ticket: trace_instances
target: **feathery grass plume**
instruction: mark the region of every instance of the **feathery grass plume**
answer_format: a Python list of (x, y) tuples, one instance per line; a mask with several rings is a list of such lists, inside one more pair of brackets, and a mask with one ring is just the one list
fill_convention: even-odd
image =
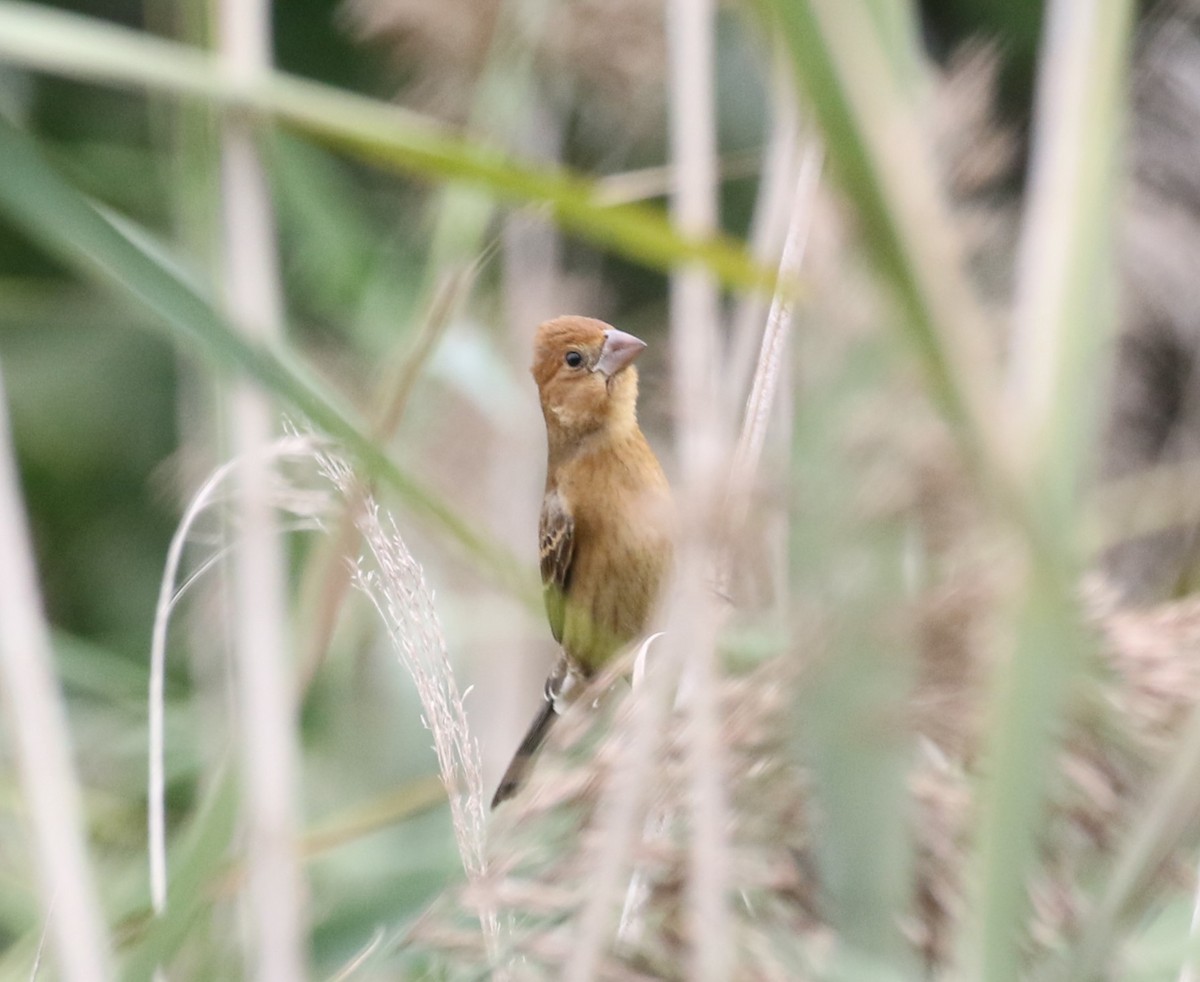
[[(352, 561), (353, 581), (377, 609), (403, 666), (409, 671), (425, 709), (423, 721), (434, 737), (434, 747), (450, 803), (454, 832), (465, 871), (480, 899), (477, 913), (494, 952), (499, 938), (499, 921), (486, 896), (485, 816), (482, 774), (478, 744), (470, 732), (429, 587), (419, 566), (408, 550), (395, 525), (334, 450), (314, 436), (292, 432), (265, 450), (277, 479), (271, 500), (276, 509), (292, 518), (289, 530), (327, 530), (327, 520), (350, 507), (369, 554)], [(212, 551), (181, 584), (180, 576), (186, 545), (195, 539), (196, 523), (210, 510), (224, 507), (226, 486), (243, 462), (237, 458), (217, 469), (196, 493), (172, 539), (160, 589), (151, 649), (149, 833), (152, 901), (157, 914), (165, 909), (167, 890), (164, 757), (164, 691), (166, 646), (170, 617), (181, 597), (232, 548), (220, 533), (205, 542)], [(280, 473), (280, 464), (296, 465), (296, 474)], [(323, 482), (310, 473), (315, 463)]]
[(487, 943), (490, 964), (495, 964), (499, 952), (500, 923), (489, 895), (486, 847), (486, 811), (479, 744), (468, 726), (462, 695), (454, 676), (430, 589), (421, 568), (408, 549), (393, 519), (382, 512), (376, 499), (366, 491), (347, 463), (328, 447), (316, 449), (314, 455), (323, 476), (333, 484), (348, 506), (355, 508), (355, 522), (368, 553), (353, 562), (353, 583), (375, 606), (403, 667), (409, 672), (424, 707), (423, 723), (432, 734), (442, 780), (447, 791), (456, 843), (477, 904), (477, 912)]

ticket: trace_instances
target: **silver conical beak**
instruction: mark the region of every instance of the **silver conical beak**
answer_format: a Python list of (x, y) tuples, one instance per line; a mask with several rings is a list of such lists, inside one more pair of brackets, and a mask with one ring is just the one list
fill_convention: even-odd
[(646, 347), (646, 343), (633, 335), (613, 328), (605, 332), (605, 338), (601, 353), (594, 370), (610, 378), (631, 364)]

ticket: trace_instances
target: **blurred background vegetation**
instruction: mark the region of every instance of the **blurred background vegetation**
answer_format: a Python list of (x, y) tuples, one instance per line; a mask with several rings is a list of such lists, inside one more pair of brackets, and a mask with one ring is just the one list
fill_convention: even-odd
[[(65, 263), (0, 217), (0, 353), (25, 494), (107, 912), (119, 931), (136, 935), (146, 912), (146, 701), (150, 631), (168, 543), (186, 501), (229, 452), (217, 413), (220, 378), (165, 333), (153, 312)], [(541, 318), (572, 309), (607, 317), (649, 340), (643, 411), (662, 439), (668, 426), (663, 359), (666, 276), (574, 239), (560, 239), (536, 212), (506, 220), (479, 195), (385, 174), (306, 141), (263, 129), (278, 227), (288, 342), (367, 417), (374, 415), (426, 327), (431, 288), (445, 268), (483, 258), (469, 294), (458, 299), (391, 444), (391, 453), (481, 531), (508, 544), (532, 584), (543, 450), (541, 423), (527, 369), (531, 332)], [(518, 153), (603, 176), (664, 163), (661, 12), (639, 3), (627, 79), (593, 93), (590, 80), (619, 66), (622, 35), (598, 41), (574, 75), (543, 61), (529, 82), (532, 39), (496, 30), (519, 4), (397, 4), (301, 0), (273, 6), (274, 54), (279, 70), (408, 105), (505, 144), (511, 133), (491, 106), (505, 106)], [(401, 926), (461, 871), (444, 804), (426, 780), (437, 772), (416, 695), (379, 638), (370, 612), (354, 600), (303, 703), (304, 827), (326, 833), (310, 855), (313, 974), (326, 975), (369, 941), (378, 926)], [(217, 116), (206, 106), (5, 66), (0, 74), (0, 104), (71, 184), (157, 241), (199, 282), (213, 283), (217, 264)], [(504, 766), (554, 655), (540, 611), (476, 574), (462, 553), (414, 520), (402, 525), (437, 592), (442, 621), (481, 730), (491, 771)], [(220, 591), (200, 586), (182, 602), (170, 635), (167, 741), (171, 835), (192, 814), (234, 737), (221, 686), (225, 660)], [(743, 17), (729, 14), (721, 26), (721, 147), (731, 160), (721, 197), (728, 228), (743, 233), (750, 222), (766, 112), (755, 41)], [(12, 757), (6, 754), (0, 849), (0, 964), (4, 977), (26, 976), (43, 932)], [(204, 3), (120, 1), (53, 5), (103, 21), (208, 46), (213, 11)], [(194, 931), (189, 978), (237, 975), (236, 948), (201, 940), (233, 929), (227, 912)], [(549, 268), (510, 272), (501, 256), (505, 226), (549, 240)], [(310, 538), (291, 541), (295, 595), (314, 552)], [(663, 197), (663, 177), (651, 171), (629, 193)], [(222, 525), (214, 520), (200, 534), (199, 564)], [(295, 636), (308, 626), (297, 598)]]
[[(446, 183), (453, 170), (378, 149), (347, 153), (317, 127), (262, 124), (259, 133), (277, 219), (287, 365), (303, 362), (317, 392), (372, 422), (361, 430), (425, 490), (418, 494), (377, 467), (378, 488), (429, 579), (491, 787), (538, 700), (554, 654), (533, 589), (543, 461), (542, 426), (527, 368), (531, 335), (540, 319), (570, 311), (602, 317), (643, 338), (641, 419), (672, 476), (678, 472), (670, 398), (669, 267), (688, 252), (677, 239), (658, 246), (659, 214), (634, 211), (620, 230), (571, 207), (665, 202), (671, 187), (662, 6), (639, 0), (290, 0), (273, 8), (274, 61), (280, 71), (419, 111), (507, 159), (593, 176), (596, 189), (556, 201), (553, 179), (542, 177), (536, 191), (504, 192), (504, 167), (489, 181), (499, 196), (535, 201), (514, 209), (475, 185)], [(231, 453), (223, 399), (241, 357), (212, 336), (197, 338), (69, 257), (70, 222), (42, 235), (0, 212), (0, 363), (59, 676), (66, 699), (104, 910), (131, 978), (154, 967), (156, 952), (171, 951), (179, 978), (238, 978), (237, 852), (228, 850), (234, 808), (225, 786), (234, 735), (229, 689), (229, 584), (210, 574), (188, 589), (171, 624), (167, 685), (167, 797), (173, 876), (204, 899), (151, 929), (146, 847), (148, 658), (155, 605), (170, 538), (191, 495)], [(382, 930), (395, 941), (438, 893), (464, 876), (417, 697), (365, 601), (351, 592), (332, 627), (322, 614), (337, 562), (320, 536), (303, 531), (288, 539), (292, 639), (301, 699), (302, 821), (313, 978), (331, 977)], [(54, 27), (9, 61), (0, 42), (0, 114), (33, 138), (50, 168), (107, 214), (165, 268), (209, 298), (219, 298), (218, 115), (212, 101), (175, 98), (168, 83), (143, 92), (29, 66), (56, 60)], [(716, 59), (721, 241), (703, 255), (729, 285), (759, 276), (748, 250), (762, 224), (763, 174), (777, 120), (783, 0), (751, 10), (724, 4), (718, 13)], [(971, 39), (992, 41), (999, 61), (994, 115), (1010, 128), (1015, 160), (986, 191), (1011, 211), (1025, 179), (1025, 151), (1043, 9), (1036, 0), (925, 0), (912, 9), (922, 49), (937, 65)], [(28, 978), (45, 938), (12, 746), (0, 742), (0, 977)], [(866, 344), (851, 372), (812, 387), (829, 398), (800, 425), (791, 449), (811, 455), (809, 516), (828, 506), (829, 525), (796, 539), (815, 556), (843, 545), (821, 537), (844, 517), (841, 489), (862, 477), (826, 469), (826, 422), (845, 422), (842, 404), (881, 375), (917, 376), (913, 353)], [(193, 0), (95, 1), (44, 5), (194, 46), (212, 46), (212, 10)], [(1140, 921), (1129, 944), (1147, 946), (1141, 978), (1172, 977), (1161, 950), (1178, 953), (1189, 907), (1178, 896)], [(870, 178), (854, 173), (850, 125), (816, 107), (834, 165), (873, 233), (882, 228)], [(816, 769), (837, 770), (838, 713), (871, 713), (871, 705), (830, 699), (829, 718), (813, 717)], [(227, 520), (218, 512), (199, 522), (184, 566), (196, 571), (228, 545)], [(862, 280), (834, 272), (804, 317), (818, 326)], [(905, 289), (904, 237), (864, 248)], [(249, 367), (294, 421), (314, 414), (266, 369)], [(391, 948), (374, 977), (419, 977), (426, 963)], [(752, 358), (730, 356), (729, 417), (735, 420)], [(847, 811), (888, 803), (884, 779), (863, 793), (848, 785)], [(797, 586), (820, 594), (828, 570), (814, 561), (798, 570)], [(852, 668), (888, 685), (906, 685), (870, 659)], [(902, 786), (904, 770), (889, 750), (874, 762)], [(861, 587), (867, 618), (891, 580)], [(1074, 612), (1033, 624), (1052, 640)], [(0, 32), (21, 15), (24, 5), (0, 2)], [(833, 689), (858, 682), (852, 673), (817, 680)], [(772, 473), (778, 483), (790, 475), (786, 454)], [(817, 69), (803, 82), (819, 100)], [(1037, 821), (1018, 809), (1014, 829)]]

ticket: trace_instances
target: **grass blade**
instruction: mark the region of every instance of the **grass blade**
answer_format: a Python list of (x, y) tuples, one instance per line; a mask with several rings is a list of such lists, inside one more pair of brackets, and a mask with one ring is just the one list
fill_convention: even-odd
[(1038, 857), (1039, 831), (1065, 705), (1086, 645), (1074, 596), (1080, 563), (1079, 487), (1093, 442), (1095, 377), (1113, 314), (1112, 295), (1104, 289), (1109, 269), (1117, 124), (1133, 4), (1103, 0), (1059, 0), (1050, 6), (1040, 72), (1030, 196), (1021, 243), (1008, 419), (1015, 420), (1032, 517), (1050, 549), (1030, 558), (1015, 616), (1015, 645), (1009, 663), (1002, 665), (988, 749), (988, 781), (984, 789), (975, 862), (977, 900), (967, 932), (966, 971), (983, 978), (1017, 979), (1023, 971), (1022, 942), (1030, 908), (1027, 884)]
[(160, 314), (175, 336), (188, 341), (221, 367), (239, 369), (295, 407), (316, 426), (343, 443), (368, 470), (402, 496), (407, 505), (439, 527), (503, 583), (538, 604), (540, 597), (509, 553), (485, 538), (385, 455), (367, 434), (366, 427), (317, 384), (285, 348), (246, 340), (204, 294), (109, 221), (48, 165), (27, 136), (0, 118), (0, 169), (7, 177), (0, 185), (0, 212), (78, 270), (121, 289)]
[(8, 421), (7, 398), (0, 383), (0, 546), (4, 559), (0, 566), (0, 687), (30, 829), (31, 845), (40, 879), (43, 918), (55, 942), (58, 968), (66, 982), (99, 982), (108, 977), (109, 941), (85, 839), (84, 817), (66, 713), (57, 685), (51, 641), (39, 593), (36, 568)]
[(206, 52), (92, 19), (17, 2), (0, 2), (0, 59), (26, 67), (101, 83), (205, 99), (224, 109), (273, 118), (295, 130), (377, 166), (437, 182), (463, 181), (478, 185), (504, 201), (546, 205), (561, 226), (647, 265), (665, 269), (686, 261), (699, 262), (730, 287), (771, 288), (775, 274), (754, 262), (740, 243), (723, 236), (687, 236), (675, 231), (660, 209), (637, 205), (605, 206), (591, 182), (562, 170), (537, 169), (511, 163), (502, 152), (461, 138), (432, 120), (392, 105), (277, 72), (267, 73), (253, 82), (237, 82), (222, 71), (219, 59)]

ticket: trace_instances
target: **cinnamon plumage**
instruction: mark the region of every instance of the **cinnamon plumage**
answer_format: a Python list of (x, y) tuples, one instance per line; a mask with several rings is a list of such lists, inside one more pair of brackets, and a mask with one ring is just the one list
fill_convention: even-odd
[(525, 736), (492, 801), (493, 807), (512, 796), (523, 782), (531, 760), (557, 715), (557, 703), (645, 632), (670, 568), (672, 551), (670, 491), (664, 473), (637, 422), (638, 375), (633, 362), (646, 346), (642, 341), (599, 320), (568, 315), (541, 324), (535, 337), (533, 370), (546, 426), (548, 453), (547, 477), (539, 524), (539, 555), (546, 607), (553, 637), (562, 647), (562, 656), (546, 683), (546, 702)]

